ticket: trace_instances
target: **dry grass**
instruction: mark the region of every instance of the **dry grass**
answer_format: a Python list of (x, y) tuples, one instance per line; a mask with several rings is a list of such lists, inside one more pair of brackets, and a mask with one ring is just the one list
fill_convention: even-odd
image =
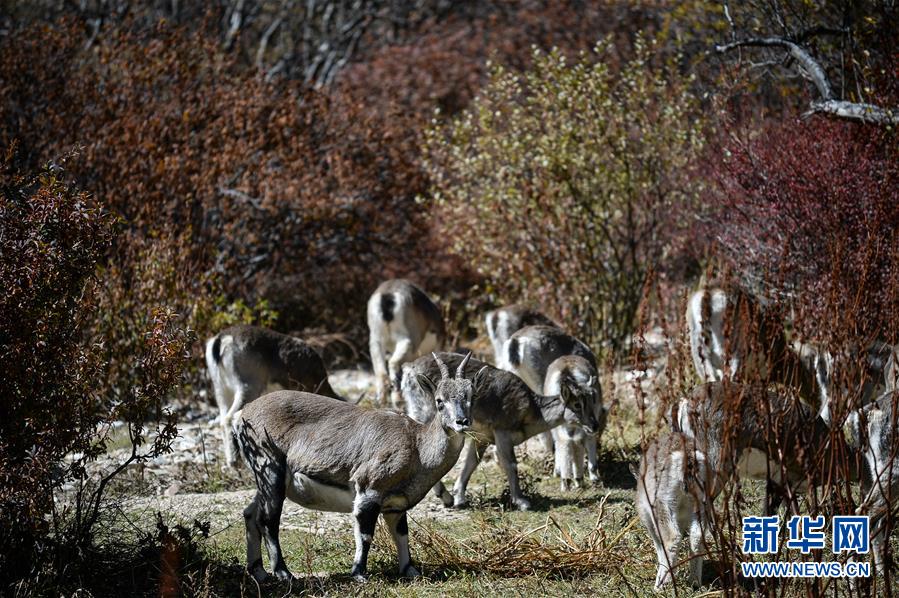
[(604, 526), (606, 495), (599, 503), (595, 524), (586, 535), (567, 526), (560, 525), (553, 515), (547, 515), (545, 524), (523, 531), (506, 525), (496, 526), (483, 526), (473, 538), (456, 538), (441, 533), (425, 520), (417, 522), (420, 531), (417, 539), (425, 561), (436, 564), (446, 570), (486, 573), (502, 577), (550, 576), (567, 579), (618, 570), (622, 564), (622, 553), (618, 551), (621, 541), (639, 522), (635, 516), (624, 526), (611, 533)]

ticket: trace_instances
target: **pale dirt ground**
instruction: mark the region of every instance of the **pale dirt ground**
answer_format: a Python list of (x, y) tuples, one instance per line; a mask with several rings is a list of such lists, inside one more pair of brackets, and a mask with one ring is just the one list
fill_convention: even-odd
[[(541, 506), (531, 513), (510, 513), (502, 495), (507, 481), (489, 450), (468, 488), (474, 508), (460, 511), (445, 508), (431, 493), (410, 512), (410, 524), (415, 530), (416, 554), (432, 576), (411, 584), (398, 584), (391, 576), (394, 556), (389, 546), (380, 552), (383, 570), (365, 592), (371, 595), (398, 596), (507, 594), (594, 595), (598, 593), (612, 597), (650, 594), (655, 574), (654, 554), (647, 535), (634, 517), (633, 482), (626, 464), (635, 462), (642, 437), (654, 436), (660, 410), (656, 402), (669, 391), (669, 379), (679, 379), (666, 370), (669, 355), (679, 355), (671, 367), (691, 367), (684, 359), (681, 341), (670, 342), (655, 331), (646, 337), (645, 357), (648, 364), (645, 370), (617, 369), (602, 376), (604, 403), (613, 409), (602, 442), (602, 484), (571, 493), (559, 492), (557, 479), (551, 477), (551, 461), (537, 438), (517, 447), (525, 493), (540, 500)], [(210, 523), (210, 546), (220, 567), (216, 596), (243, 594), (243, 510), (254, 495), (252, 477), (245, 467), (223, 472), (221, 466), (221, 432), (214, 420), (218, 412), (201, 391), (188, 408), (180, 407), (179, 435), (171, 453), (129, 469), (116, 483), (114, 500), (129, 529), (152, 530), (158, 512), (169, 525), (180, 522), (188, 526), (194, 520)], [(631, 530), (614, 546), (623, 555), (619, 568), (595, 573), (582, 580), (546, 579), (540, 576), (503, 577), (455, 572), (448, 577), (420, 545), (433, 529), (451, 539), (458, 551), (508, 527), (523, 530), (541, 529), (552, 520), (579, 539), (595, 527), (601, 535), (611, 537), (627, 527)], [(342, 577), (352, 545), (352, 517), (348, 514), (315, 512), (286, 501), (281, 522), (282, 542), (296, 573), (307, 569), (304, 576), (324, 579), (317, 593), (337, 595), (358, 591)], [(352, 399), (373, 397), (373, 377), (362, 368), (333, 371), (329, 380), (337, 392)], [(123, 437), (97, 465), (107, 471), (127, 456), (127, 437)], [(705, 597), (722, 587), (717, 575), (727, 575), (709, 563), (704, 586), (694, 593)], [(679, 571), (678, 594), (695, 595), (683, 585), (686, 573)], [(642, 419), (637, 397), (644, 396), (648, 405)], [(757, 503), (762, 487), (753, 486), (748, 494)], [(800, 586), (790, 587), (785, 595), (805, 595)], [(462, 465), (458, 463), (446, 478), (455, 479)]]
[[(253, 480), (246, 467), (241, 464), (237, 471), (223, 471), (221, 467), (222, 443), (219, 425), (214, 420), (218, 414), (202, 390), (191, 408), (183, 412), (178, 426), (179, 434), (170, 453), (143, 464), (134, 465), (122, 476), (123, 488), (117, 503), (124, 513), (151, 515), (158, 511), (189, 521), (196, 519), (210, 522), (212, 532), (243, 525), (242, 511), (253, 498)], [(619, 406), (633, 407), (635, 379), (639, 380), (644, 391), (651, 397), (665, 362), (657, 357), (652, 367), (645, 371), (620, 370), (607, 375), (603, 383), (606, 404), (614, 402)], [(286, 500), (281, 528), (324, 534), (331, 530), (351, 530), (352, 518), (345, 514), (309, 511)], [(374, 396), (373, 375), (361, 369), (346, 369), (333, 372), (328, 379), (336, 391), (353, 401), (363, 396), (366, 401)], [(445, 509), (437, 498), (430, 494), (409, 513), (413, 519), (432, 519), (444, 522), (450, 522), (469, 518), (468, 512)], [(549, 458), (539, 439), (533, 438), (516, 449), (519, 459), (543, 460)], [(96, 465), (100, 468), (107, 468), (127, 457), (128, 449), (124, 445), (111, 451)], [(491, 470), (491, 476), (504, 476), (497, 466), (491, 447), (479, 467)], [(665, 339), (657, 334), (648, 340), (656, 356), (663, 355)], [(461, 467), (461, 460), (447, 476), (455, 480)]]

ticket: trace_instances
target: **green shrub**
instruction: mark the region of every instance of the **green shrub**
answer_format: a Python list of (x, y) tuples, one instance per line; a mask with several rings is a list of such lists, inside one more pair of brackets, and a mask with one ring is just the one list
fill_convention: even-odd
[(599, 44), (592, 55), (584, 53), (571, 65), (560, 52), (534, 53), (533, 70), (519, 75), (496, 65), (487, 85), (468, 110), (445, 126), (434, 126), (426, 136), (426, 165), (431, 178), (435, 225), (451, 242), (453, 251), (471, 262), (487, 282), (487, 290), (503, 301), (527, 300), (541, 305), (586, 340), (618, 350), (630, 332), (648, 272), (664, 257), (668, 241), (680, 224), (677, 215), (696, 201), (698, 183), (689, 179), (688, 171), (703, 144), (700, 104), (689, 90), (690, 80), (655, 58), (654, 45), (637, 39), (634, 57), (615, 70), (611, 43)]

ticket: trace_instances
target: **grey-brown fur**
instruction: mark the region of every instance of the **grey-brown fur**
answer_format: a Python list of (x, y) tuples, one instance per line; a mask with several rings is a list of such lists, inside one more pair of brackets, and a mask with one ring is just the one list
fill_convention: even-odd
[(573, 486), (582, 487), (584, 480), (584, 464), (586, 456), (589, 479), (594, 482), (599, 481), (598, 440), (605, 426), (607, 411), (603, 405), (601, 388), (596, 368), (592, 366), (588, 360), (576, 355), (568, 355), (559, 358), (552, 362), (547, 370), (542, 394), (548, 396), (560, 394), (562, 385), (575, 386), (581, 389), (588, 409), (592, 410), (597, 424), (595, 433), (588, 434), (581, 425), (561, 425), (552, 429), (555, 453), (554, 474), (561, 478), (561, 487), (564, 492)]
[(592, 351), (581, 341), (559, 329), (551, 326), (536, 325), (525, 327), (515, 332), (504, 345), (502, 368), (514, 372), (526, 382), (530, 388), (536, 392), (541, 392), (548, 367), (554, 361), (560, 357), (568, 355), (576, 355), (584, 358), (596, 369), (596, 358)]
[(796, 370), (796, 375), (788, 383), (799, 390), (804, 397), (817, 407), (819, 415), (829, 426), (831, 422), (830, 405), (831, 384), (833, 369), (833, 358), (829, 353), (811, 344), (798, 341), (794, 341), (790, 346), (791, 351), (798, 359), (799, 366)]
[(400, 398), (399, 386), (402, 364), (443, 347), (445, 340), (445, 331), (440, 309), (421, 289), (405, 279), (394, 279), (383, 282), (370, 297), (367, 306), (367, 321), (369, 329), (369, 346), (375, 378), (378, 404), (383, 406), (389, 393), (392, 406), (399, 407)]
[[(508, 479), (512, 501), (517, 508), (525, 510), (531, 506), (520, 490), (514, 447), (531, 437), (561, 424), (580, 425), (589, 433), (595, 433), (598, 425), (590, 405), (592, 394), (586, 393), (578, 386), (567, 381), (562, 384), (560, 395), (547, 397), (534, 392), (517, 376), (472, 359), (468, 362), (466, 375), (483, 368), (483, 383), (478, 385), (473, 397), (471, 439), (466, 442), (467, 448), (464, 466), (451, 495), (440, 483), (434, 490), (446, 505), (460, 507), (467, 503), (466, 488), (471, 475), (490, 444), (495, 444), (499, 463)], [(402, 389), (409, 416), (418, 421), (427, 422), (435, 415), (417, 381), (435, 374), (435, 366), (432, 360), (421, 358), (403, 367)], [(437, 356), (452, 368), (464, 359), (460, 354), (442, 353)]]
[[(859, 385), (862, 403), (867, 404), (885, 393), (899, 389), (899, 345), (893, 345), (880, 341), (874, 341), (866, 347), (862, 355), (862, 361), (861, 366), (851, 363), (859, 360), (853, 356), (853, 351), (847, 351), (848, 355), (836, 360), (834, 368), (838, 370), (841, 361), (846, 361), (852, 364), (851, 369), (861, 369), (860, 373), (853, 377), (860, 380)], [(836, 371), (833, 375), (837, 375)]]
[[(804, 396), (816, 401), (821, 417), (830, 426), (834, 418), (831, 401), (835, 394), (845, 397), (857, 397), (861, 405), (867, 404), (885, 392), (896, 390), (899, 383), (899, 347), (875, 340), (863, 351), (847, 347), (835, 354), (809, 343), (794, 342), (791, 346), (792, 352), (799, 357), (800, 366), (791, 383), (800, 389)], [(847, 414), (843, 413), (835, 423), (838, 427)]]
[(208, 340), (206, 344), (206, 362), (220, 413), (226, 464), (233, 465), (235, 460), (230, 431), (230, 423), (235, 413), (264, 393), (276, 389), (301, 390), (340, 399), (330, 386), (323, 360), (313, 348), (300, 339), (260, 327), (245, 325), (238, 325), (227, 328)]
[(884, 367), (886, 391), (894, 391), (899, 390), (899, 345), (892, 345), (890, 351), (890, 355), (886, 362)]
[(368, 409), (307, 393), (284, 391), (267, 394), (246, 407), (235, 419), (234, 431), (243, 455), (256, 479), (257, 494), (244, 512), (247, 532), (247, 570), (258, 579), (266, 577), (261, 558), (261, 540), (264, 536), (275, 576), (286, 580), (292, 577), (283, 560), (278, 539), (280, 514), (285, 498), (312, 509), (354, 513), (356, 548), (352, 575), (365, 578), (367, 559), (378, 515), (382, 515), (397, 547), (400, 573), (407, 576), (418, 576), (409, 556), (406, 511), (414, 507), (457, 460), (469, 428), (473, 383), (458, 372), (454, 378), (441, 364), (439, 383), (423, 377), (418, 380), (440, 415), (425, 425), (395, 412)]
[[(885, 562), (884, 552), (886, 545), (884, 516), (899, 498), (899, 463), (892, 448), (898, 424), (896, 411), (899, 391), (886, 392), (876, 400), (849, 414), (846, 426), (853, 442), (844, 441), (842, 433), (832, 434), (828, 425), (813, 409), (801, 401), (796, 391), (777, 386), (767, 388), (721, 382), (698, 386), (690, 398), (682, 403), (678, 419), (680, 427), (693, 439), (721, 483), (731, 475), (744, 473), (739, 461), (747, 450), (754, 449), (771, 456), (764, 476), (769, 482), (768, 512), (772, 512), (778, 501), (771, 501), (770, 491), (775, 489), (788, 498), (805, 487), (824, 484), (833, 477), (844, 476), (861, 481), (863, 500), (858, 512), (871, 516), (871, 547), (876, 569), (881, 572)], [(713, 498), (720, 489), (720, 483), (706, 487), (706, 497)], [(856, 467), (856, 451), (860, 450), (866, 465), (860, 472)]]
[(690, 555), (690, 579), (694, 587), (701, 585), (703, 564), (702, 549), (704, 530), (708, 528), (709, 519), (703, 508), (706, 488), (712, 484), (716, 464), (710, 464), (693, 439), (676, 432), (651, 441), (646, 447), (638, 471), (634, 472), (637, 482), (635, 505), (638, 515), (655, 547), (658, 567), (655, 582), (656, 591), (671, 582), (675, 566), (678, 562), (677, 551), (684, 537), (689, 537)]
[(855, 447), (860, 448), (867, 464), (862, 479), (862, 503), (857, 511), (870, 517), (870, 541), (877, 574), (882, 575), (885, 564), (886, 534), (886, 516), (899, 500), (899, 459), (896, 454), (894, 441), (899, 424), (897, 408), (899, 400), (899, 390), (892, 390), (884, 393), (873, 402), (850, 414), (847, 424), (852, 433)]
[(771, 513), (783, 498), (791, 499), (797, 489), (823, 483), (830, 472), (821, 471), (818, 464), (836, 462), (827, 455), (831, 451), (849, 450), (845, 446), (837, 444), (827, 425), (808, 404), (802, 401), (798, 391), (779, 385), (747, 385), (726, 381), (708, 383), (695, 387), (688, 398), (681, 402), (677, 422), (680, 431), (695, 439), (700, 449), (711, 460), (722, 465), (726, 471), (733, 471), (745, 476), (768, 480), (766, 510)]
[(527, 305), (521, 304), (514, 304), (488, 311), (485, 317), (486, 329), (494, 350), (495, 363), (499, 368), (502, 361), (502, 350), (505, 343), (515, 332), (527, 326), (540, 325), (558, 328), (559, 326), (551, 319), (539, 311)]
[(778, 313), (768, 309), (742, 290), (713, 288), (697, 290), (689, 299), (686, 316), (692, 358), (699, 378), (705, 382), (729, 379), (747, 383), (764, 382), (782, 384), (794, 388), (805, 401), (816, 406), (823, 420), (829, 425), (832, 419), (831, 398), (835, 391), (847, 396), (859, 393), (864, 404), (889, 387), (896, 359), (894, 347), (876, 341), (864, 350), (846, 349), (835, 354), (810, 344), (797, 341), (787, 344), (783, 320)]
[[(585, 358), (595, 370), (597, 366), (595, 355), (583, 342), (555, 327), (538, 325), (524, 327), (513, 334), (504, 345), (502, 352), (503, 359), (499, 367), (512, 372), (518, 376), (536, 393), (542, 393), (548, 368), (559, 357), (572, 355)], [(548, 431), (541, 437), (547, 451), (553, 451), (553, 437)]]
[[(704, 532), (713, 521), (706, 510), (734, 474), (768, 479), (769, 489), (766, 511), (773, 512), (784, 493), (789, 498), (805, 485), (822, 483), (830, 472), (821, 471), (819, 464), (832, 462), (827, 452), (846, 448), (833, 443), (827, 426), (808, 405), (800, 401), (798, 394), (785, 388), (741, 384), (725, 380), (699, 385), (681, 404), (676, 422), (681, 429), (650, 443), (645, 450), (637, 476), (636, 508), (656, 548), (658, 568), (655, 585), (657, 590), (673, 579), (673, 567), (678, 563), (677, 548), (686, 535), (690, 538), (691, 581), (694, 586), (701, 585), (703, 559), (700, 553)], [(778, 489), (777, 502), (773, 501), (771, 491)], [(763, 465), (751, 462), (758, 456), (762, 457)]]

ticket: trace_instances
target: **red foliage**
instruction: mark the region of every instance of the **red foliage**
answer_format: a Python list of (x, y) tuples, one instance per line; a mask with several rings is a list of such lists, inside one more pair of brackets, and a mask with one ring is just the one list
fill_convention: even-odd
[[(193, 31), (165, 25), (122, 24), (107, 30), (85, 51), (83, 29), (73, 21), (16, 30), (0, 43), (0, 144), (19, 139), (27, 166), (33, 167), (73, 147), (81, 148), (70, 169), (81, 185), (124, 219), (132, 235), (121, 236), (115, 254), (135, 253), (124, 246), (149, 236), (173, 245), (173, 239), (190, 238), (188, 260), (217, 275), (230, 299), (267, 300), (281, 313), (280, 329), (325, 328), (364, 334), (361, 298), (387, 276), (408, 275), (440, 293), (470, 285), (473, 276), (443, 253), (443, 239), (431, 239), (416, 197), (427, 192), (427, 180), (420, 164), (420, 134), (436, 106), (452, 112), (465, 106), (480, 84), (489, 56), (516, 65), (528, 60), (531, 44), (558, 45), (570, 52), (585, 49), (621, 21), (654, 22), (654, 13), (621, 5), (583, 7), (576, 3), (527, 2), (451, 12), (449, 18), (427, 21), (409, 44), (383, 48), (349, 69), (334, 90), (315, 91), (297, 80), (266, 81), (232, 54), (223, 53), (218, 39), (201, 27)], [(198, 285), (194, 292), (207, 295), (217, 290)]]
[(662, 27), (664, 9), (631, 3), (584, 3), (567, 0), (560, 2), (530, 0), (521, 2), (487, 2), (478, 4), (471, 14), (461, 10), (443, 20), (430, 20), (423, 24), (418, 32), (409, 35), (409, 42), (377, 48), (364, 60), (348, 66), (338, 80), (340, 92), (364, 98), (370, 107), (383, 113), (399, 111), (416, 114), (423, 122), (432, 117), (434, 108), (438, 108), (445, 114), (452, 114), (466, 107), (484, 82), (489, 59), (515, 69), (526, 68), (530, 63), (533, 47), (549, 50), (555, 48), (570, 56), (589, 50), (605, 35), (614, 35), (618, 46), (625, 48), (630, 44), (632, 32), (639, 31), (648, 34)]
[[(144, 460), (167, 451), (176, 433), (171, 415), (161, 405), (182, 380), (190, 334), (178, 326), (173, 313), (142, 306), (148, 312), (145, 325), (130, 331), (137, 339), (126, 353), (115, 355), (120, 364), (128, 363), (131, 374), (127, 386), (116, 396), (104, 392), (108, 367), (105, 340), (89, 333), (100, 305), (97, 276), (115, 237), (115, 219), (93, 199), (64, 182), (61, 167), (53, 165), (35, 175), (24, 176), (11, 169), (9, 156), (0, 162), (0, 281), (5, 291), (0, 297), (0, 368), (3, 372), (4, 395), (0, 405), (0, 588), (11, 580), (33, 574), (67, 548), (87, 547), (108, 482), (129, 462)], [(134, 452), (121, 468), (89, 482), (85, 466), (104, 451), (112, 421), (125, 421)], [(72, 483), (66, 501), (54, 500), (60, 487)], [(156, 435), (150, 440), (145, 431), (155, 423)], [(146, 281), (134, 280), (135, 290)]]
[(100, 42), (88, 57), (83, 55), (76, 27), (24, 31), (4, 47), (0, 70), (0, 103), (8, 107), (0, 131), (0, 140), (19, 137), (33, 163), (77, 144), (84, 145), (71, 168), (81, 184), (127, 221), (134, 235), (193, 236), (193, 255), (204, 258), (207, 268), (219, 272), (231, 297), (269, 298), (284, 316), (281, 325), (290, 328), (330, 322), (361, 324), (361, 297), (384, 276), (417, 272), (420, 279), (433, 271), (414, 197), (427, 188), (419, 167), (414, 122), (402, 114), (381, 115), (348, 96), (327, 96), (296, 82), (267, 83), (219, 54), (213, 42), (164, 25), (150, 32), (121, 32)]
[(93, 430), (94, 398), (88, 388), (98, 365), (90, 350), (81, 345), (80, 330), (90, 304), (82, 295), (98, 261), (108, 249), (112, 236), (112, 221), (86, 196), (60, 183), (50, 171), (29, 179), (9, 170), (8, 159), (0, 163), (0, 284), (5, 291), (0, 295), (0, 368), (3, 372), (4, 399), (0, 402), (0, 554), (3, 560), (29, 559), (29, 545), (48, 524), (44, 517), (54, 501), (49, 482), (59, 474), (60, 463), (69, 450), (83, 449)]
[(862, 339), (872, 337), (899, 340), (899, 157), (893, 137), (873, 128), (818, 118), (803, 122), (793, 122), (774, 126), (744, 143), (731, 143), (720, 166), (716, 213), (712, 227), (725, 255), (750, 284), (767, 283), (777, 293), (792, 295), (806, 334), (826, 341), (836, 328), (821, 323), (839, 321), (847, 328), (839, 332)]

